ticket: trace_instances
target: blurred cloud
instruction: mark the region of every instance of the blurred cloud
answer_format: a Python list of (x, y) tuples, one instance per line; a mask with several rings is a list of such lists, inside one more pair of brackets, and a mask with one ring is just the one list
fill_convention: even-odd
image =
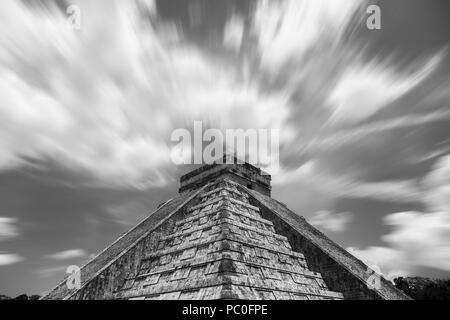
[(407, 257), (411, 265), (421, 265), (427, 267), (431, 267), (450, 271), (450, 212), (433, 212), (429, 213), (411, 212), (400, 212), (385, 217), (384, 220), (386, 224), (395, 228), (392, 232), (384, 236), (383, 239), (394, 248), (401, 252)]
[(345, 212), (339, 213), (335, 213), (328, 211), (317, 211), (310, 219), (309, 217), (309, 222), (313, 225), (334, 232), (342, 232), (346, 230), (348, 224), (352, 221), (353, 217), (352, 213)]
[(25, 260), (23, 257), (17, 254), (8, 253), (4, 253), (0, 251), (0, 266), (4, 266), (14, 264), (22, 261)]
[(19, 232), (16, 226), (15, 225), (17, 222), (17, 218), (0, 217), (0, 241), (5, 240), (6, 240), (19, 236)]
[[(82, 13), (81, 30), (68, 29), (64, 2), (4, 0), (0, 16), (0, 173), (10, 178), (3, 184), (2, 212), (12, 217), (0, 224), (4, 239), (23, 241), (10, 249), (0, 256), (6, 264), (42, 256), (74, 245), (93, 253), (173, 193), (176, 178), (185, 168), (176, 168), (170, 159), (172, 131), (177, 128), (191, 129), (194, 120), (202, 120), (206, 128), (280, 129), (280, 171), (273, 177), (274, 190), (288, 206), (307, 216), (316, 213), (315, 223), (329, 230), (344, 230), (350, 221), (355, 232), (335, 232), (335, 236), (366, 257), (375, 257), (389, 274), (415, 271), (424, 266), (446, 269), (446, 256), (433, 248), (445, 250), (448, 240), (437, 225), (446, 226), (448, 209), (447, 144), (438, 144), (449, 137), (448, 53), (438, 48), (421, 48), (420, 55), (411, 55), (407, 47), (386, 48), (385, 42), (398, 44), (407, 38), (401, 30), (405, 15), (421, 24), (422, 12), (396, 10), (395, 28), (359, 34), (365, 27), (366, 7), (370, 1), (296, 0), (234, 2), (198, 1), (177, 2), (165, 1), (75, 0)], [(371, 240), (379, 241), (382, 226), (388, 229), (382, 243), (371, 246)], [(55, 236), (62, 242), (42, 253), (42, 243), (50, 247)], [(445, 31), (432, 33), (444, 42)], [(415, 47), (418, 34), (414, 34), (410, 44)], [(85, 236), (83, 244), (79, 242), (79, 231)], [(422, 245), (408, 236), (422, 238)], [(27, 228), (17, 230), (18, 221)], [(25, 180), (17, 179), (17, 175), (28, 176)], [(376, 39), (375, 49), (369, 45)]]
[(296, 168), (288, 170), (281, 170), (281, 173), (274, 177), (273, 183), (276, 185), (282, 185), (291, 184), (300, 181), (309, 188), (314, 189), (335, 197), (375, 199), (387, 201), (408, 202), (414, 201), (422, 195), (420, 188), (416, 181), (412, 180), (387, 180), (375, 182), (369, 182), (356, 179), (349, 174), (345, 175), (342, 174), (338, 175), (327, 173), (317, 162), (309, 161)]
[(87, 253), (82, 249), (69, 249), (71, 250), (67, 250), (47, 255), (46, 258), (48, 258), (54, 260), (66, 260), (70, 259), (83, 257), (87, 255)]
[(135, 225), (141, 220), (147, 216), (152, 211), (152, 207), (149, 202), (143, 201), (139, 201), (135, 200), (133, 201), (129, 201), (122, 204), (112, 205), (108, 205), (105, 210), (112, 218), (116, 222), (130, 227)]
[[(1, 21), (0, 86), (2, 97), (0, 104), (0, 143), (4, 151), (0, 157), (0, 171), (32, 165), (30, 160), (51, 161), (65, 170), (81, 172), (89, 185), (144, 188), (165, 185), (174, 178), (169, 154), (174, 146), (169, 141), (171, 132), (178, 127), (191, 127), (194, 120), (204, 120), (207, 126), (222, 130), (230, 128), (268, 128), (281, 129), (281, 146), (294, 145), (294, 149), (312, 152), (329, 145), (333, 148), (385, 129), (388, 124), (370, 125), (340, 133), (338, 128), (329, 136), (320, 137), (320, 128), (335, 120), (354, 123), (366, 119), (419, 84), (434, 70), (440, 60), (440, 55), (409, 67), (416, 72), (406, 75), (395, 72), (390, 64), (374, 62), (365, 63), (353, 45), (344, 46), (343, 35), (355, 29), (355, 22), (363, 18), (366, 2), (348, 1), (344, 4), (323, 0), (319, 1), (259, 1), (250, 15), (261, 67), (290, 79), (284, 87), (268, 90), (256, 71), (250, 78), (247, 64), (233, 67), (183, 40), (183, 33), (175, 22), (160, 21), (155, 3), (151, 1), (122, 2), (116, 1), (77, 1), (82, 13), (82, 28), (76, 32), (67, 27), (65, 12), (50, 3), (44, 10), (37, 5), (32, 7), (18, 1), (6, 1), (7, 13)], [(311, 95), (321, 94), (322, 103), (314, 107), (330, 114), (319, 122), (313, 132), (300, 132), (294, 113), (308, 105), (294, 105), (293, 92), (311, 90)], [(246, 29), (243, 16), (234, 12), (225, 23), (223, 43), (235, 52), (241, 49)], [(304, 69), (296, 76), (297, 69), (279, 69), (293, 60)], [(399, 120), (391, 123), (392, 128), (403, 125)], [(283, 161), (289, 160), (287, 155), (280, 153)], [(320, 92), (313, 84), (320, 81)], [(313, 56), (306, 53), (310, 50), (316, 50)], [(323, 68), (323, 63), (330, 64), (330, 68)], [(245, 54), (250, 57), (255, 53), (250, 51)], [(336, 71), (330, 75), (328, 69)]]
[(430, 172), (424, 179), (424, 184), (429, 191), (426, 195), (424, 200), (428, 205), (431, 210), (439, 212), (446, 212), (450, 217), (450, 155), (446, 155), (436, 160), (434, 167)]
[(225, 46), (237, 52), (239, 52), (242, 42), (244, 34), (244, 23), (243, 18), (235, 14), (233, 14), (227, 22), (224, 28), (224, 37), (223, 41)]
[[(139, 37), (135, 23), (138, 16), (132, 5), (100, 1), (93, 4), (87, 1), (79, 2), (82, 12), (82, 26), (80, 32), (67, 28), (65, 12), (49, 2), (47, 8), (29, 7), (23, 2), (7, 1), (1, 14), (0, 90), (1, 94), (0, 111), (0, 144), (4, 151), (0, 159), (0, 170), (16, 168), (26, 164), (25, 158), (42, 159), (51, 159), (68, 170), (79, 170), (95, 177), (98, 181), (112, 184), (127, 185), (137, 184), (144, 173), (151, 182), (160, 182), (162, 178), (156, 168), (168, 159), (168, 149), (155, 135), (162, 122), (157, 113), (152, 114), (151, 79), (144, 75), (143, 52), (156, 55), (157, 45)], [(137, 111), (143, 120), (149, 122), (145, 128), (135, 121)], [(151, 27), (142, 27), (149, 32), (147, 38), (158, 39)], [(134, 103), (141, 97), (143, 102)]]
[[(407, 276), (411, 274), (411, 267), (408, 263), (404, 258), (401, 252), (397, 250), (389, 248), (383, 247), (375, 247), (369, 247), (363, 250), (357, 248), (351, 247), (347, 248), (348, 251), (355, 256), (360, 259), (373, 269), (377, 270), (379, 269), (380, 271), (387, 279), (392, 280), (397, 277), (402, 276)], [(404, 269), (400, 269), (403, 267)]]
[(446, 119), (450, 120), (450, 110), (443, 109), (421, 114), (410, 114), (405, 116), (379, 121), (375, 121), (359, 126), (353, 127), (350, 129), (343, 129), (334, 131), (333, 134), (320, 136), (310, 140), (306, 146), (297, 148), (303, 152), (316, 152), (334, 150), (359, 142), (363, 142), (365, 138), (372, 137), (378, 134), (385, 134), (389, 132), (403, 128), (412, 128), (437, 122), (442, 121)]
[(363, 259), (379, 266), (388, 274), (413, 274), (421, 267), (426, 267), (450, 271), (450, 155), (438, 160), (434, 168), (424, 179), (423, 183), (427, 186), (427, 190), (423, 197), (423, 201), (428, 205), (430, 212), (400, 212), (387, 215), (383, 219), (385, 224), (393, 229), (381, 238), (389, 245), (385, 247), (371, 247), (364, 249), (353, 249), (355, 253)]
[(44, 278), (56, 275), (64, 275), (66, 270), (68, 266), (54, 266), (56, 267), (42, 268), (37, 270), (36, 272), (40, 278), (41, 277)]
[(371, 62), (359, 65), (350, 66), (341, 77), (332, 91), (328, 99), (328, 102), (333, 111), (330, 122), (337, 122), (356, 123), (365, 120), (414, 88), (433, 72), (437, 68), (442, 57), (438, 54), (425, 64), (421, 63), (416, 66), (410, 66), (416, 71), (410, 75), (404, 75), (395, 73), (391, 66), (379, 63)]
[[(323, 0), (311, 1), (305, 0), (271, 1), (264, 0), (258, 2), (254, 15), (254, 31), (257, 37), (258, 48), (261, 56), (262, 65), (270, 70), (276, 70), (286, 63), (293, 60), (299, 62), (308, 51), (324, 42), (328, 43), (332, 46), (339, 43), (346, 31), (350, 28), (356, 13), (361, 12), (367, 7), (367, 1), (350, 0), (343, 2), (339, 2), (331, 0)], [(361, 18), (365, 16), (360, 14)]]
[[(221, 41), (230, 49), (240, 52), (244, 41), (250, 42), (243, 54), (246, 63), (232, 64), (183, 39), (183, 31), (177, 22), (165, 21), (158, 16), (157, 7), (153, 1), (77, 1), (83, 15), (81, 29), (76, 31), (67, 27), (65, 12), (49, 1), (45, 7), (7, 0), (1, 21), (0, 42), (2, 46), (0, 53), (0, 143), (4, 151), (0, 157), (0, 171), (32, 166), (36, 161), (51, 162), (64, 170), (80, 172), (88, 185), (143, 188), (166, 185), (174, 176), (169, 154), (174, 146), (169, 141), (172, 130), (180, 127), (191, 127), (194, 120), (203, 120), (207, 126), (222, 130), (230, 128), (268, 128), (281, 129), (281, 162), (289, 162), (304, 154), (314, 159), (320, 151), (340, 148), (375, 134), (402, 127), (419, 125), (441, 119), (448, 110), (437, 110), (433, 113), (411, 114), (372, 123), (360, 123), (387, 107), (426, 80), (444, 58), (444, 52), (408, 64), (405, 71), (398, 71), (395, 60), (365, 59), (358, 42), (350, 37), (364, 17), (368, 1), (347, 1), (343, 4), (331, 0), (309, 1), (259, 1), (249, 14), (250, 27), (246, 25), (242, 13), (234, 12), (226, 18)], [(333, 186), (337, 180), (346, 185), (354, 184), (352, 178), (330, 175)], [(200, 20), (205, 13), (190, 3), (188, 12)], [(360, 181), (366, 188), (364, 194), (378, 189), (370, 182)], [(342, 124), (361, 124), (357, 127), (342, 128)], [(281, 183), (287, 180), (282, 175), (274, 179)], [(248, 63), (252, 59), (261, 62), (259, 66)], [(244, 38), (245, 33), (252, 33), (252, 37)], [(391, 185), (391, 180), (380, 184)]]
[[(91, 177), (90, 185), (106, 185), (114, 187), (145, 187), (163, 185), (170, 179), (170, 132), (178, 127), (191, 127), (194, 120), (203, 119), (216, 128), (282, 128), (289, 114), (288, 97), (281, 93), (266, 93), (261, 91), (257, 82), (241, 82), (240, 73), (223, 65), (194, 47), (180, 40), (181, 35), (175, 25), (169, 28), (169, 23), (157, 24), (153, 4), (138, 2), (108, 1), (78, 1), (82, 16), (81, 29), (76, 31), (67, 27), (65, 13), (50, 3), (45, 10), (38, 6), (28, 7), (23, 2), (7, 1), (1, 14), (0, 93), (0, 144), (4, 151), (0, 158), (0, 171), (29, 165), (29, 159), (51, 160), (66, 170), (79, 172)], [(236, 17), (231, 23), (232, 42), (237, 46), (242, 26)]]

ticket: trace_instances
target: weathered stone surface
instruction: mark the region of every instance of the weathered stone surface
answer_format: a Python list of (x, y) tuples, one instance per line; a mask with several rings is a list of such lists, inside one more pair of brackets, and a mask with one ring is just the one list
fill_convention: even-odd
[[(216, 164), (206, 165), (200, 168), (186, 174), (180, 178), (180, 187), (179, 191), (181, 194), (185, 192), (197, 189), (205, 184), (218, 178), (223, 178), (227, 177), (236, 182), (249, 188), (269, 196), (271, 195), (271, 176), (259, 169), (247, 163), (237, 164), (238, 159), (228, 156), (224, 156), (221, 164)], [(235, 163), (231, 165), (226, 163)]]
[(372, 273), (368, 266), (331, 240), (317, 229), (311, 225), (302, 217), (291, 211), (285, 206), (279, 203), (273, 199), (251, 190), (247, 190), (252, 196), (253, 204), (259, 204), (264, 217), (271, 220), (279, 232), (287, 236), (294, 250), (298, 250), (304, 254), (311, 269), (321, 273), (329, 287), (343, 293), (345, 298), (350, 299), (411, 299), (407, 295), (393, 286), (392, 283), (380, 276), (380, 286), (370, 289), (367, 284), (368, 278)]
[(270, 178), (248, 164), (240, 165), (206, 166), (186, 175), (182, 179), (180, 191), (181, 196), (161, 205), (154, 213), (120, 238), (82, 268), (82, 288), (70, 291), (63, 281), (43, 299), (345, 299), (400, 299), (409, 298), (383, 279), (380, 289), (369, 289), (366, 284), (366, 266), (330, 240), (300, 217), (270, 197)]
[(159, 299), (169, 297), (180, 299), (272, 299), (281, 298), (288, 299), (302, 297), (306, 299), (342, 299), (342, 294), (330, 291), (319, 274), (309, 270), (303, 255), (292, 250), (288, 241), (284, 236), (276, 234), (272, 223), (260, 217), (259, 208), (249, 204), (248, 194), (239, 190), (236, 184), (225, 178), (217, 180), (209, 186), (198, 196), (200, 201), (198, 205), (188, 206), (182, 218), (176, 222), (171, 233), (160, 238), (156, 251), (146, 254), (137, 273), (127, 278), (123, 286), (118, 288), (113, 298), (126, 299), (144, 297), (150, 299)]
[[(131, 256), (135, 255), (139, 256), (139, 252), (144, 238), (149, 242), (158, 237), (162, 223), (166, 228), (168, 218), (175, 213), (180, 211), (180, 208), (194, 197), (200, 190), (180, 196), (160, 207), (143, 221), (123, 235), (89, 262), (81, 268), (81, 276), (82, 288), (79, 293), (69, 290), (65, 279), (41, 299), (67, 299), (76, 294), (79, 295), (84, 291), (84, 287), (88, 285), (92, 286), (92, 281), (104, 283), (107, 282), (109, 287), (114, 286), (113, 283), (120, 277), (118, 272), (113, 270), (119, 269), (123, 263), (127, 263), (127, 268), (123, 268), (124, 273), (129, 268), (133, 269)], [(108, 296), (99, 285), (98, 292), (98, 296), (89, 296), (89, 298), (105, 298)]]

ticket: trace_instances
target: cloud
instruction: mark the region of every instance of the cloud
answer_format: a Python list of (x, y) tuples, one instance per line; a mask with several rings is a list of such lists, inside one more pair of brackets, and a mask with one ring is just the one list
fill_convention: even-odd
[(17, 219), (13, 218), (4, 217), (0, 217), (0, 241), (10, 239), (18, 236), (19, 232), (16, 226), (15, 227), (15, 223), (17, 223)]
[[(126, 188), (131, 187), (144, 188), (164, 185), (171, 181), (174, 170), (169, 156), (174, 145), (170, 141), (171, 132), (179, 127), (191, 128), (194, 120), (204, 120), (205, 125), (222, 130), (232, 128), (251, 128), (280, 129), (280, 145), (298, 144), (299, 125), (291, 115), (296, 108), (292, 98), (293, 92), (317, 93), (315, 83), (320, 83), (320, 95), (329, 99), (335, 115), (361, 118), (369, 115), (379, 106), (359, 108), (357, 113), (351, 110), (361, 95), (352, 91), (352, 83), (382, 86), (389, 82), (396, 92), (407, 91), (427, 75), (433, 63), (408, 76), (396, 75), (388, 65), (371, 64), (364, 69), (360, 59), (353, 60), (356, 50), (339, 45), (343, 36), (364, 14), (364, 2), (348, 1), (344, 4), (322, 0), (318, 1), (259, 1), (250, 21), (257, 40), (257, 59), (261, 59), (262, 67), (277, 71), (279, 66), (294, 60), (311, 76), (303, 82), (298, 79), (297, 70), (282, 69), (293, 76), (292, 82), (278, 89), (268, 89), (256, 71), (251, 77), (242, 75), (241, 67), (219, 59), (182, 39), (183, 31), (174, 24), (159, 19), (154, 2), (78, 1), (82, 15), (81, 30), (75, 31), (67, 27), (65, 12), (49, 2), (45, 11), (39, 5), (27, 6), (24, 2), (6, 1), (0, 24), (0, 93), (0, 143), (3, 151), (0, 157), (0, 170), (15, 169), (41, 162), (62, 167), (63, 171), (74, 171), (80, 174), (88, 185)], [(244, 18), (238, 13), (233, 13), (224, 28), (224, 44), (235, 50), (241, 49), (244, 39)], [(306, 59), (306, 51), (315, 48), (320, 51), (303, 64), (298, 59)], [(326, 91), (336, 79), (337, 86), (330, 92)], [(336, 70), (337, 75), (330, 75), (324, 69)], [(367, 81), (360, 81), (360, 76), (368, 76)], [(337, 54), (327, 55), (331, 50)]]
[(37, 273), (39, 277), (44, 278), (54, 276), (55, 274), (57, 275), (64, 274), (66, 271), (68, 267), (69, 266), (54, 266), (56, 267), (52, 267), (39, 269), (35, 272)]
[(276, 176), (273, 177), (272, 183), (276, 185), (283, 185), (295, 182), (311, 176), (315, 174), (316, 170), (316, 163), (312, 160), (310, 160), (293, 169), (285, 169), (281, 168)]
[(445, 212), (450, 216), (450, 155), (447, 155), (440, 158), (436, 161), (432, 171), (425, 177), (423, 183), (429, 191), (425, 196), (424, 200), (430, 209), (434, 211)]
[(235, 14), (233, 14), (227, 22), (225, 26), (224, 31), (223, 41), (225, 46), (230, 49), (234, 50), (235, 52), (239, 52), (242, 44), (244, 33), (244, 23), (243, 18)]
[(447, 146), (436, 150), (424, 155), (421, 155), (411, 160), (412, 163), (419, 163), (430, 160), (435, 159), (436, 159), (442, 156), (450, 153), (450, 146)]
[[(134, 31), (133, 24), (137, 18), (132, 6), (116, 3), (99, 2), (93, 5), (81, 0), (82, 26), (78, 32), (67, 27), (65, 13), (49, 2), (47, 11), (37, 6), (28, 7), (24, 2), (7, 1), (1, 18), (0, 89), (2, 96), (0, 104), (0, 144), (4, 151), (0, 159), (0, 169), (18, 168), (26, 163), (25, 158), (45, 160), (52, 159), (65, 168), (84, 172), (100, 181), (112, 184), (128, 185), (139, 182), (143, 174), (148, 179), (156, 182), (161, 178), (156, 169), (168, 158), (169, 150), (154, 134), (163, 121), (156, 112), (151, 117), (152, 107), (151, 91), (157, 88), (142, 73), (143, 58), (140, 51), (150, 54), (158, 50), (144, 48), (149, 42), (141, 41), (140, 34)], [(139, 114), (153, 124), (147, 126), (154, 130), (139, 129), (140, 123), (133, 121), (141, 107), (147, 110)], [(149, 28), (149, 37), (156, 39), (155, 32)], [(138, 106), (135, 101), (138, 97), (144, 99)], [(148, 89), (146, 97), (141, 94)]]
[(352, 221), (353, 217), (351, 213), (347, 212), (337, 213), (333, 213), (329, 211), (317, 211), (309, 220), (310, 223), (315, 226), (320, 227), (333, 232), (341, 232), (346, 230), (348, 224)]
[(404, 257), (401, 251), (395, 249), (383, 247), (377, 247), (369, 247), (363, 250), (356, 248), (351, 247), (347, 248), (350, 253), (358, 258), (364, 262), (375, 271), (380, 271), (387, 279), (392, 280), (397, 277), (402, 276), (406, 276), (411, 274), (411, 267)]
[[(83, 174), (88, 185), (115, 187), (137, 187), (162, 186), (170, 181), (173, 166), (170, 160), (171, 132), (178, 127), (190, 128), (195, 120), (202, 120), (217, 128), (288, 128), (289, 98), (282, 93), (271, 93), (261, 89), (257, 81), (242, 79), (240, 71), (223, 64), (182, 39), (182, 32), (173, 24), (156, 19), (156, 8), (151, 2), (95, 1), (78, 1), (82, 16), (80, 30), (73, 30), (67, 27), (65, 12), (49, 1), (43, 10), (39, 4), (28, 6), (24, 2), (6, 1), (0, 17), (0, 143), (3, 151), (0, 157), (0, 170), (16, 169), (30, 164), (30, 159), (55, 164), (66, 170)], [(232, 42), (238, 46), (239, 19), (231, 20)]]
[(14, 264), (22, 261), (25, 260), (23, 257), (17, 254), (5, 253), (0, 252), (0, 266), (4, 266)]
[[(356, 249), (357, 253), (367, 260), (371, 260), (388, 273), (400, 270), (405, 274), (412, 274), (421, 267), (433, 268), (450, 272), (450, 156), (445, 156), (438, 160), (433, 169), (423, 180), (423, 184), (428, 188), (422, 199), (428, 208), (429, 212), (400, 212), (387, 215), (383, 219), (384, 224), (392, 228), (389, 233), (382, 236), (382, 240), (387, 243), (388, 247), (370, 247), (362, 250)], [(389, 255), (383, 254), (387, 252), (391, 253)]]
[[(258, 1), (251, 23), (256, 39), (259, 67), (269, 90), (280, 92), (289, 97), (290, 119), (286, 122), (297, 129), (291, 133), (291, 140), (285, 139), (280, 153), (283, 169), (273, 177), (273, 184), (282, 185), (295, 183), (302, 184), (301, 179), (306, 179), (310, 184), (304, 188), (313, 188), (338, 198), (364, 198), (398, 202), (416, 202), (423, 192), (414, 177), (405, 177), (389, 180), (369, 177), (364, 168), (371, 166), (370, 174), (379, 167), (374, 163), (362, 164), (360, 150), (368, 147), (367, 141), (381, 148), (389, 144), (389, 137), (400, 128), (402, 133), (449, 118), (450, 114), (444, 107), (437, 111), (436, 104), (413, 105), (405, 106), (400, 98), (422, 101), (426, 95), (413, 99), (414, 94), (425, 87), (431, 87), (438, 74), (437, 70), (445, 58), (446, 50), (424, 53), (422, 58), (412, 61), (400, 56), (383, 57), (380, 53), (376, 55), (369, 51), (371, 37), (361, 37), (359, 31), (366, 28), (365, 20), (368, 1), (346, 1), (345, 5), (331, 1)], [(396, 116), (389, 118), (381, 117), (374, 122), (375, 116), (386, 110), (386, 114)], [(306, 164), (312, 162), (316, 167), (314, 172), (308, 172)], [(336, 156), (336, 165), (324, 157)], [(333, 171), (335, 167), (346, 170)], [(378, 171), (388, 170), (385, 166)], [(347, 163), (341, 163), (344, 156)], [(398, 156), (392, 152), (392, 157)]]
[(47, 255), (46, 258), (52, 259), (55, 260), (65, 260), (83, 257), (87, 255), (87, 253), (82, 249), (69, 249), (71, 250), (67, 250), (59, 252), (52, 254)]
[(105, 210), (112, 218), (116, 222), (128, 226), (133, 226), (137, 224), (141, 220), (148, 215), (152, 208), (151, 204), (145, 201), (140, 201), (136, 200), (134, 201), (129, 201), (122, 204), (114, 205), (108, 205)]
[(334, 150), (359, 142), (363, 142), (366, 138), (380, 134), (384, 134), (390, 131), (403, 128), (411, 128), (428, 124), (448, 119), (450, 120), (450, 110), (437, 110), (437, 111), (420, 114), (411, 114), (391, 119), (379, 121), (375, 121), (359, 126), (344, 130), (339, 130), (335, 131), (329, 136), (325, 135), (316, 137), (308, 141), (307, 145), (299, 148), (300, 152), (307, 152), (312, 153), (317, 152)]
[(280, 173), (273, 180), (273, 185), (288, 185), (294, 183), (299, 182), (311, 189), (317, 190), (334, 197), (349, 198), (375, 199), (384, 201), (407, 202), (414, 202), (422, 195), (422, 191), (416, 180), (389, 180), (374, 182), (369, 182), (356, 179), (349, 174), (345, 175), (337, 175), (329, 173), (319, 166), (317, 161), (311, 160), (293, 169), (280, 168)]
[(384, 220), (386, 224), (394, 228), (392, 232), (382, 237), (383, 240), (407, 256), (412, 265), (420, 265), (450, 271), (450, 212), (434, 212), (430, 213), (410, 212), (401, 212), (386, 216)]
[(375, 265), (379, 267), (385, 275), (389, 278), (402, 275), (413, 275), (421, 268), (425, 267), (438, 269), (446, 271), (450, 271), (450, 217), (449, 213), (438, 212), (434, 213), (408, 212), (401, 212), (389, 215), (384, 218), (385, 224), (393, 228), (393, 230), (381, 238), (390, 246), (384, 247), (369, 247), (365, 249), (361, 249), (353, 248), (349, 251), (370, 265)]
[(339, 79), (335, 87), (330, 94), (328, 102), (333, 111), (330, 121), (335, 122), (357, 123), (370, 117), (385, 107), (389, 106), (394, 101), (413, 89), (434, 71), (437, 67), (443, 56), (437, 55), (424, 64), (418, 64), (414, 68), (415, 72), (409, 75), (404, 75), (394, 72), (392, 66), (380, 63), (373, 62), (350, 66)]
[[(270, 70), (276, 70), (290, 61), (300, 61), (308, 51), (324, 42), (332, 46), (337, 44), (341, 41), (342, 37), (355, 21), (355, 15), (363, 10), (368, 5), (366, 1), (349, 0), (344, 2), (338, 2), (331, 0), (319, 0), (315, 1), (301, 0), (288, 0), (286, 1), (259, 1), (253, 17), (253, 25), (263, 66)], [(360, 18), (365, 17), (361, 13)]]

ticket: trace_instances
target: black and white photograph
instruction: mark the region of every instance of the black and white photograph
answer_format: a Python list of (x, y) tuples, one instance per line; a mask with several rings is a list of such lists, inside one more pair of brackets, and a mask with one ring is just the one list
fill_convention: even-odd
[[(297, 300), (408, 300), (411, 306), (418, 300), (450, 300), (450, 1), (444, 0), (1, 0), (0, 5), (0, 301), (0, 308), (19, 299), (30, 305), (44, 304), (48, 300), (147, 300), (140, 304), (158, 307), (156, 300), (181, 300), (166, 309), (179, 319), (215, 318), (250, 315), (266, 320), (280, 318), (274, 300), (290, 301), (289, 309), (317, 303)], [(214, 300), (202, 304), (193, 300)]]

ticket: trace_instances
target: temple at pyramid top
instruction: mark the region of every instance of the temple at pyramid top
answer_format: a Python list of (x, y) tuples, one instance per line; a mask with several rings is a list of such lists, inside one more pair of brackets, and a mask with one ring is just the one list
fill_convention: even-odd
[(216, 179), (219, 177), (226, 177), (230, 180), (234, 181), (250, 189), (255, 190), (265, 195), (270, 196), (271, 194), (271, 176), (262, 170), (246, 162), (240, 163), (236, 157), (228, 155), (226, 155), (219, 162), (203, 166), (184, 175), (180, 179), (180, 194), (194, 190), (195, 190)]
[(118, 238), (80, 269), (80, 273), (70, 277), (79, 276), (80, 286), (73, 286), (73, 279), (64, 279), (41, 299), (128, 299), (138, 300), (161, 299), (284, 299), (322, 300), (363, 299), (410, 299), (407, 295), (395, 288), (392, 284), (307, 222), (301, 215), (290, 210), (271, 196), (270, 176), (250, 164), (221, 164), (217, 163), (199, 168), (181, 177), (179, 195), (161, 204), (141, 222)]

